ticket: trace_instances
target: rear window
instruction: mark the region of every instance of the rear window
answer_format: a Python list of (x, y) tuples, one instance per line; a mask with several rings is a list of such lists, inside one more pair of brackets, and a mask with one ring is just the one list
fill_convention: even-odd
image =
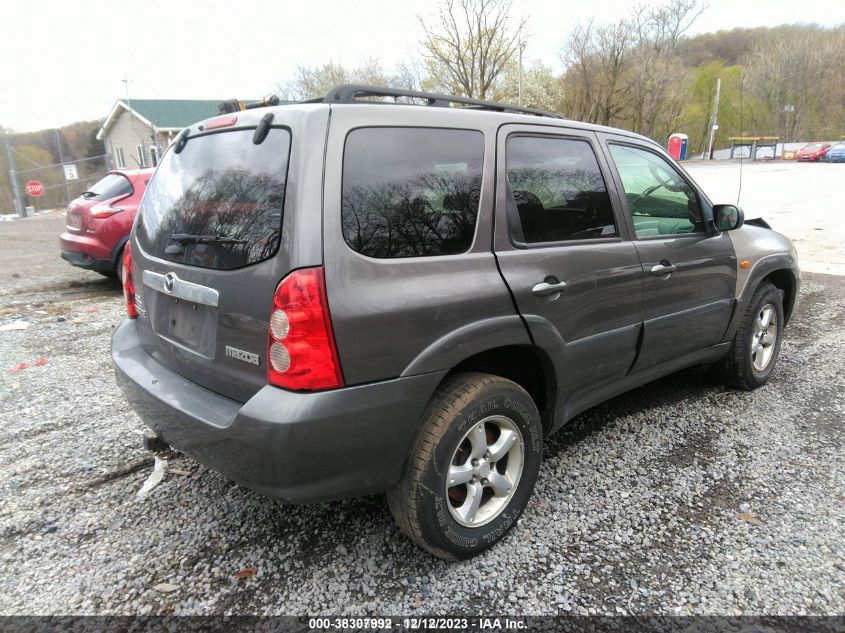
[(168, 150), (148, 187), (142, 203), (136, 232), (138, 244), (148, 254), (177, 263), (213, 269), (234, 269), (266, 260), (277, 252), (280, 243), (290, 145), (290, 133), (285, 129), (274, 128), (260, 145), (252, 143), (254, 130), (236, 130), (191, 138), (180, 154)]
[(478, 212), (483, 160), (484, 140), (482, 132), (448, 129), (398, 128), (361, 128), (348, 133), (344, 154), (342, 206), (342, 227), (344, 238), (351, 248), (360, 253), (374, 258), (396, 258), (455, 254), (467, 251), (472, 244)]
[(118, 174), (108, 174), (87, 190), (81, 194), (84, 199), (103, 201), (108, 200), (121, 196), (127, 196), (131, 194), (133, 190), (131, 184), (127, 178)]

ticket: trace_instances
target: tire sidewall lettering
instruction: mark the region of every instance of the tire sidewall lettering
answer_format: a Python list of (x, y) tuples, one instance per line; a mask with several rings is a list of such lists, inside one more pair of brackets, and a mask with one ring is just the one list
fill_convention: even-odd
[[(542, 451), (542, 435), (538, 418), (515, 396), (502, 394), (485, 398), (463, 411), (456, 426), (447, 434), (450, 439), (435, 450), (436, 464), (430, 464), (426, 477), (427, 484), (417, 489), (421, 502), (419, 506), (421, 512), (428, 515), (429, 525), (436, 524), (443, 539), (469, 553), (485, 548), (501, 539), (513, 526), (522, 514), (523, 507), (508, 506), (490, 523), (479, 528), (467, 528), (454, 521), (446, 504), (444, 472), (452, 458), (457, 440), (481, 420), (492, 415), (500, 415), (511, 419), (522, 432), (526, 459), (536, 460), (538, 470)], [(534, 485), (531, 480), (528, 492), (529, 496)], [(529, 482), (524, 480), (519, 487)], [(425, 512), (425, 508), (430, 508), (430, 512)]]

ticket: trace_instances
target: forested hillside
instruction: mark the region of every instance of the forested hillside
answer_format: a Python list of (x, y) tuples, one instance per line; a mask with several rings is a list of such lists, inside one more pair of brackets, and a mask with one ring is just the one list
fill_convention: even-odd
[(289, 99), (316, 98), (338, 83), (353, 82), (426, 89), (514, 103), (519, 99), (519, 50), (523, 49), (522, 104), (564, 114), (568, 118), (630, 129), (665, 143), (670, 133), (683, 131), (689, 135), (691, 154), (706, 150), (717, 79), (722, 79), (716, 147), (726, 147), (729, 136), (752, 135), (783, 136), (787, 141), (838, 140), (845, 131), (845, 24), (831, 29), (813, 25), (784, 25), (772, 28), (733, 29), (689, 37), (687, 33), (706, 7), (697, 0), (670, 0), (664, 4), (638, 8), (616, 22), (592, 21), (570, 25), (561, 32), (563, 74), (552, 71), (553, 60), (530, 60), (531, 38), (523, 36), (509, 0), (442, 2), (436, 19), (425, 22), (419, 60), (403, 63), (387, 72), (375, 58), (354, 69), (331, 63), (315, 67), (300, 67), (293, 78), (278, 84), (279, 91)]

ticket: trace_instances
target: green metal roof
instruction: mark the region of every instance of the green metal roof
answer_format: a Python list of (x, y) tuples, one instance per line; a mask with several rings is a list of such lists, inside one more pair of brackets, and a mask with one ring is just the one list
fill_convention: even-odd
[(128, 105), (138, 114), (149, 121), (158, 128), (183, 128), (201, 120), (215, 116), (219, 114), (218, 105), (226, 99), (210, 100), (179, 100), (157, 99), (132, 99), (122, 101)]

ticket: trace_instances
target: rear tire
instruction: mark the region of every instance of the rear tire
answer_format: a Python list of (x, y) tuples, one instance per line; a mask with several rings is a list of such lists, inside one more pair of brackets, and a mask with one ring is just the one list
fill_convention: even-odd
[(735, 335), (729, 352), (719, 365), (720, 373), (728, 384), (737, 388), (750, 391), (759, 387), (767, 382), (776, 364), (780, 348), (784, 323), (783, 292), (768, 282), (762, 282), (754, 293)]
[(531, 496), (540, 467), (543, 436), (539, 413), (533, 400), (523, 388), (508, 379), (482, 373), (461, 373), (447, 378), (435, 393), (424, 415), (419, 433), (410, 451), (401, 480), (386, 494), (390, 510), (403, 532), (422, 548), (442, 559), (455, 560), (469, 558), (494, 545), (515, 525)]

